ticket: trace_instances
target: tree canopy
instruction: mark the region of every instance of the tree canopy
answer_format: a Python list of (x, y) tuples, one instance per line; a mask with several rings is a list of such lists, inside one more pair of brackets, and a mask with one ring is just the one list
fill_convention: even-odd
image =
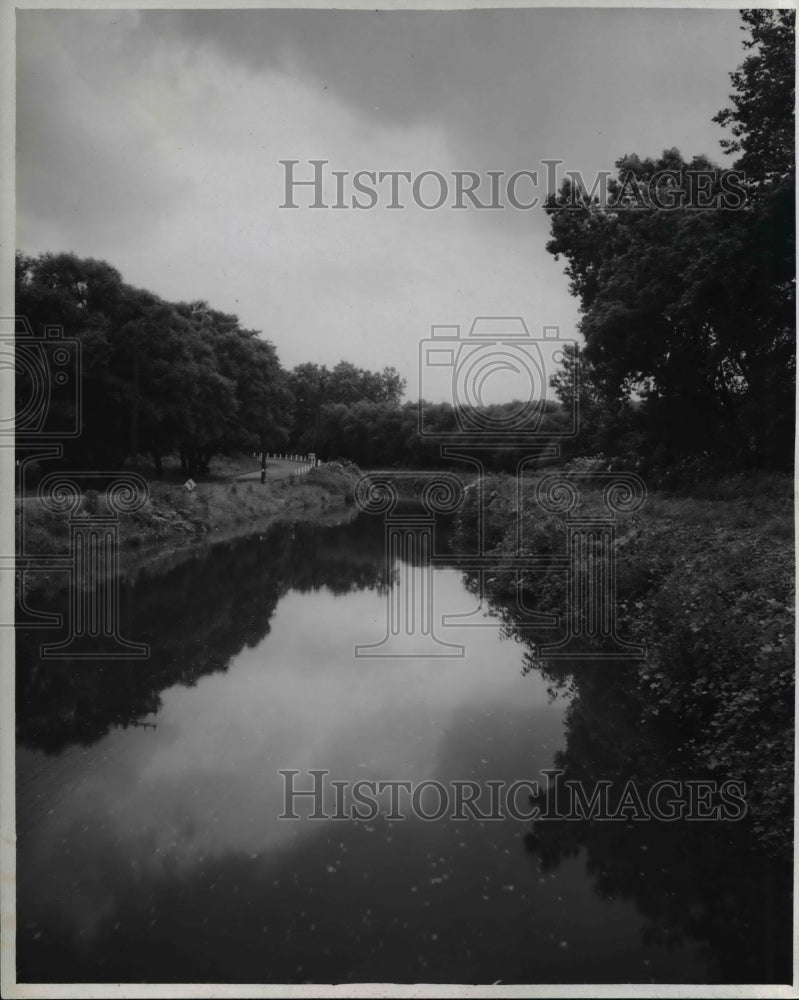
[[(742, 154), (734, 166), (736, 174), (716, 167), (703, 156), (686, 162), (677, 149), (668, 149), (657, 159), (621, 156), (605, 204), (568, 181), (546, 206), (552, 222), (548, 250), (557, 258), (564, 256), (572, 292), (579, 299), (584, 344), (579, 357), (583, 394), (593, 403), (583, 410), (582, 449), (606, 448), (615, 437), (617, 449), (645, 450), (666, 464), (691, 455), (712, 455), (737, 464), (786, 465), (792, 460), (795, 347), (793, 88), (793, 12), (760, 10), (743, 12), (744, 25), (753, 31), (746, 47), (753, 51), (733, 77), (732, 106), (715, 117), (734, 133), (725, 148)], [(708, 178), (703, 202), (674, 200), (674, 190), (689, 190), (689, 181), (701, 173)], [(631, 204), (630, 191), (648, 191), (648, 200)], [(746, 199), (712, 197), (742, 189)]]
[[(291, 397), (274, 346), (255, 331), (242, 328), (236, 317), (215, 311), (203, 302), (170, 304), (152, 293), (128, 286), (110, 264), (65, 253), (35, 256), (16, 255), (17, 310), (40, 337), (46, 325), (62, 325), (65, 337), (81, 343), (82, 424), (80, 437), (66, 443), (68, 461), (77, 467), (103, 469), (119, 467), (134, 452), (151, 453), (158, 469), (163, 455), (179, 450), (187, 473), (206, 471), (211, 454), (263, 447), (277, 448), (286, 441), (291, 417)], [(25, 387), (18, 384), (18, 392), (24, 396)], [(18, 383), (27, 376), (19, 372)]]

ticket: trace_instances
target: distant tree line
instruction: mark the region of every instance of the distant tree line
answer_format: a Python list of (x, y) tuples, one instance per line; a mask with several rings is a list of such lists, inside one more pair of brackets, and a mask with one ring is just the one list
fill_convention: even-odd
[[(317, 452), (325, 459), (346, 458), (366, 467), (432, 467), (440, 464), (440, 441), (464, 425), (464, 409), (459, 412), (449, 403), (424, 404), (426, 434), (419, 433), (420, 405), (402, 401), (405, 382), (392, 366), (375, 373), (343, 361), (332, 367), (306, 362), (287, 372), (281, 365), (273, 345), (254, 330), (243, 328), (236, 316), (217, 311), (204, 302), (172, 303), (125, 283), (111, 264), (66, 253), (16, 254), (16, 310), (31, 325), (35, 344), (44, 343), (47, 326), (63, 327), (63, 338), (80, 343), (81, 433), (64, 441), (66, 463), (71, 467), (103, 470), (119, 468), (136, 456), (149, 455), (159, 476), (165, 456), (178, 455), (185, 475), (206, 474), (213, 456), (252, 452)], [(78, 400), (72, 387), (60, 392), (50, 373), (51, 426), (73, 424)], [(31, 372), (18, 339), (17, 392), (18, 415), (32, 396)], [(541, 407), (539, 428), (561, 429), (563, 405), (553, 400)], [(519, 451), (510, 446), (493, 450), (488, 467), (513, 469)], [(516, 409), (517, 403), (487, 407), (482, 415), (495, 422)]]
[[(455, 407), (449, 402), (431, 403), (406, 402), (401, 405), (362, 400), (351, 405), (332, 403), (322, 405), (318, 439), (320, 454), (349, 459), (364, 468), (404, 467), (417, 469), (442, 467), (441, 445), (447, 441), (456, 444), (463, 442), (466, 452), (479, 437), (472, 428), (479, 426), (513, 425), (513, 418), (520, 408), (518, 402), (488, 406), (471, 415), (468, 407)], [(485, 468), (497, 471), (515, 471), (517, 462), (528, 452), (519, 442), (517, 434), (511, 434), (506, 445), (494, 444), (490, 450), (478, 449)], [(568, 421), (564, 406), (555, 400), (543, 404), (535, 423), (538, 445), (544, 438), (553, 439), (562, 434)]]

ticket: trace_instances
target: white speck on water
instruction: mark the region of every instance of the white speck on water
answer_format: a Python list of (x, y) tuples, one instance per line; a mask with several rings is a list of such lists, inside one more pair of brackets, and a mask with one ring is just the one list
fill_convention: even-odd
[(328, 865), (327, 868), (327, 872), (331, 874), (337, 873), (337, 869), (336, 867), (332, 865)]
[(562, 949), (567, 949), (568, 945), (567, 941), (563, 940), (562, 939), (559, 943), (559, 947)]

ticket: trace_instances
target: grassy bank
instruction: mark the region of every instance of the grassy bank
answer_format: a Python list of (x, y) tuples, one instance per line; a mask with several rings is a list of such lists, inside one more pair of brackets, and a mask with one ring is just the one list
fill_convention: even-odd
[[(279, 520), (333, 520), (338, 511), (343, 517), (352, 501), (354, 486), (359, 474), (355, 466), (330, 463), (304, 474), (270, 478), (262, 485), (258, 479), (241, 481), (232, 477), (240, 471), (236, 466), (226, 471), (231, 478), (217, 476), (198, 483), (191, 493), (181, 483), (150, 480), (147, 500), (139, 510), (119, 516), (120, 553), (123, 562), (142, 561), (205, 539), (257, 531)], [(106, 513), (104, 494), (86, 490), (79, 509), (71, 515), (47, 511), (35, 496), (17, 499), (18, 525), (23, 525), (25, 554), (60, 554), (68, 551), (70, 518)]]
[[(696, 485), (691, 494), (652, 493), (638, 512), (617, 515), (617, 630), (623, 639), (647, 644), (646, 656), (639, 662), (603, 665), (572, 663), (561, 666), (536, 661), (535, 648), (516, 611), (517, 579), (502, 562), (516, 550), (518, 523), (522, 523), (522, 551), (527, 554), (563, 551), (565, 515), (543, 514), (534, 499), (535, 479), (525, 480), (520, 520), (515, 480), (500, 475), (484, 481), (488, 545), (498, 561), (488, 597), (512, 630), (530, 642), (530, 666), (543, 670), (555, 688), (569, 688), (573, 741), (561, 762), (581, 756), (586, 764), (586, 719), (592, 719), (592, 748), (603, 741), (614, 747), (618, 765), (640, 776), (650, 758), (688, 774), (745, 781), (751, 824), (766, 849), (779, 853), (789, 849), (792, 818), (794, 691), (794, 539), (792, 482), (789, 476), (759, 475)], [(520, 586), (525, 606), (561, 613), (566, 603), (564, 572), (523, 572)], [(466, 550), (474, 544), (477, 521), (477, 491), (473, 491), (458, 520), (459, 545)], [(601, 491), (588, 489), (572, 517), (605, 513)], [(595, 739), (612, 701), (614, 718), (602, 740)], [(623, 705), (626, 721), (618, 720)]]

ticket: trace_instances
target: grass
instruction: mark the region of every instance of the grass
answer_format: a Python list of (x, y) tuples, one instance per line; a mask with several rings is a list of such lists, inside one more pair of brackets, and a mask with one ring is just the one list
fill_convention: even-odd
[[(306, 475), (279, 479), (230, 481), (228, 473), (239, 474), (235, 464), (225, 467), (225, 477), (217, 470), (214, 476), (198, 483), (191, 493), (181, 484), (165, 480), (149, 480), (147, 500), (140, 509), (119, 517), (119, 537), (122, 552), (181, 546), (216, 532), (240, 529), (242, 533), (260, 528), (275, 520), (308, 519), (344, 505), (351, 499), (355, 473), (338, 467), (323, 467)], [(17, 501), (18, 526), (24, 518), (24, 539), (18, 530), (18, 545), (25, 554), (59, 554), (67, 551), (69, 542), (69, 516), (48, 512), (33, 497)], [(103, 494), (86, 495), (75, 517), (106, 512)]]

